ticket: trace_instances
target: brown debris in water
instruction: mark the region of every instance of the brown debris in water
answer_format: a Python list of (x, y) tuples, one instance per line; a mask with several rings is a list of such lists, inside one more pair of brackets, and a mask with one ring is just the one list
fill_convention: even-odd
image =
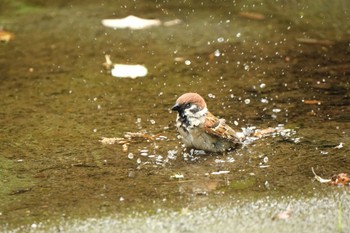
[(348, 173), (340, 173), (331, 177), (331, 179), (324, 179), (319, 176), (315, 173), (313, 168), (312, 167), (312, 171), (315, 177), (315, 179), (321, 183), (327, 183), (333, 186), (343, 186), (350, 185), (350, 179), (348, 175)]
[(311, 38), (296, 38), (296, 41), (300, 43), (307, 44), (316, 44), (320, 45), (329, 46), (334, 44), (334, 42), (329, 40), (322, 40)]
[(153, 135), (143, 132), (126, 132), (122, 138), (115, 137), (111, 138), (103, 137), (99, 140), (102, 144), (107, 145), (118, 144), (122, 145), (122, 151), (126, 153), (127, 153), (129, 149), (129, 144), (134, 143), (141, 141), (148, 141), (161, 140), (166, 139), (166, 137), (159, 134)]
[(320, 105), (321, 103), (321, 101), (317, 100), (304, 100), (302, 101), (304, 104), (311, 105)]
[(32, 188), (21, 188), (23, 189), (18, 189), (11, 192), (10, 195), (16, 195), (28, 192), (32, 190)]
[(0, 42), (3, 42), (8, 43), (9, 41), (14, 39), (14, 34), (6, 31), (4, 31), (0, 29)]
[(336, 186), (342, 186), (349, 185), (350, 183), (350, 179), (348, 175), (348, 173), (340, 173), (336, 175), (333, 175), (331, 179), (330, 184)]
[(262, 13), (252, 12), (239, 12), (239, 16), (241, 16), (241, 17), (250, 19), (255, 20), (263, 20), (265, 19), (265, 15), (261, 14)]
[(269, 127), (269, 128), (262, 129), (258, 129), (254, 132), (253, 136), (256, 137), (260, 138), (268, 135), (278, 131), (276, 128)]

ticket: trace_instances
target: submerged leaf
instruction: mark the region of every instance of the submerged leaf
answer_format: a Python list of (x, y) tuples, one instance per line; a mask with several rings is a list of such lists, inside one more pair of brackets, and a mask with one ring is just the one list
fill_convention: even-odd
[(139, 77), (143, 77), (147, 75), (148, 71), (146, 67), (142, 65), (134, 65), (118, 64), (114, 64), (113, 69), (112, 67), (111, 72), (112, 76), (122, 78), (131, 78), (133, 79)]
[(148, 70), (145, 66), (137, 64), (133, 65), (125, 64), (113, 64), (111, 60), (110, 55), (105, 55), (105, 57), (106, 61), (102, 64), (106, 69), (111, 71), (112, 76), (120, 78), (131, 78), (133, 79), (139, 77), (143, 77), (147, 75), (148, 74)]
[(114, 29), (123, 29), (128, 28), (133, 30), (137, 30), (149, 28), (155, 26), (157, 26), (161, 25), (161, 21), (158, 19), (144, 19), (131, 15), (124, 18), (118, 19), (106, 19), (102, 20), (102, 24), (107, 27), (110, 27)]
[(330, 179), (324, 179), (317, 175), (314, 170), (313, 167), (311, 168), (314, 175), (314, 178), (321, 183), (328, 183), (332, 180)]

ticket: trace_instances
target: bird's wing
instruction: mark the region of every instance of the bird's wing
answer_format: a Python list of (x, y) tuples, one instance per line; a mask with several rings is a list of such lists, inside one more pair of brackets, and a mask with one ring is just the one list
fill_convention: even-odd
[(236, 133), (231, 127), (227, 125), (224, 119), (219, 119), (213, 115), (209, 112), (208, 112), (204, 126), (205, 131), (209, 134), (215, 136), (232, 141), (239, 142), (239, 138)]

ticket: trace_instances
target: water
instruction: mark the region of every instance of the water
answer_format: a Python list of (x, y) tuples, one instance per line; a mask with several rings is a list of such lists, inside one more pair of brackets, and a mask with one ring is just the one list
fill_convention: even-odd
[[(284, 5), (264, 5), (256, 8), (239, 2), (235, 5), (228, 1), (184, 2), (180, 3), (127, 1), (116, 3), (92, 1), (83, 5), (76, 2), (36, 3), (28, 2), (3, 12), (0, 23), (15, 35), (15, 40), (0, 45), (0, 94), (2, 102), (0, 109), (1, 187), (0, 222), (9, 229), (27, 227), (44, 222), (44, 228), (58, 222), (70, 226), (71, 221), (92, 218), (104, 220), (114, 215), (133, 216), (144, 212), (152, 216), (160, 211), (185, 211), (199, 211), (209, 205), (215, 206), (212, 213), (226, 205), (247, 212), (255, 202), (274, 203), (284, 197), (308, 208), (308, 198), (315, 198), (317, 203), (337, 206), (339, 199), (330, 198), (343, 190), (314, 182), (311, 167), (321, 176), (326, 178), (338, 173), (349, 171), (349, 62), (348, 21), (344, 20), (349, 4), (344, 1), (332, 7), (332, 19), (322, 17), (329, 8), (303, 3), (289, 6), (290, 11), (279, 11)], [(254, 126), (261, 128), (283, 124), (297, 133), (289, 137), (268, 137), (227, 155), (184, 155), (174, 125), (176, 115), (169, 110), (179, 95), (191, 91), (199, 92), (206, 100), (209, 110), (216, 115), (224, 118), (235, 128)], [(139, 31), (104, 29), (100, 21), (105, 18), (125, 17), (130, 14), (164, 20), (181, 19), (183, 23), (169, 27), (162, 26)], [(110, 54), (113, 62), (145, 65), (149, 71), (148, 77), (131, 80), (114, 78), (102, 67), (105, 54)], [(133, 139), (126, 148), (119, 144), (103, 145), (100, 137), (123, 137), (126, 132), (145, 132), (149, 135), (162, 136), (160, 140)], [(239, 11), (255, 11), (265, 14), (266, 19), (262, 21), (237, 16)], [(310, 44), (301, 42), (296, 39), (309, 37), (320, 40)], [(348, 203), (344, 197), (344, 214), (348, 213)], [(271, 204), (269, 219), (278, 205)], [(337, 218), (337, 207), (331, 212), (333, 220)], [(322, 221), (326, 226), (337, 227), (332, 223)], [(311, 226), (317, 224), (309, 218)], [(259, 214), (252, 218), (263, 219)], [(345, 220), (343, 227), (350, 227)], [(345, 147), (338, 149), (340, 142)], [(257, 207), (259, 213), (265, 209)], [(243, 207), (240, 202), (249, 203)]]

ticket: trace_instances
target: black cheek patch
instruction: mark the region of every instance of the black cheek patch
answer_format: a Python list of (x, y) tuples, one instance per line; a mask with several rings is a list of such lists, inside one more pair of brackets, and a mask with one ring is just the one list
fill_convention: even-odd
[(186, 126), (186, 127), (190, 125), (187, 117), (185, 114), (183, 109), (179, 111), (179, 115), (181, 123), (182, 123), (182, 125)]

